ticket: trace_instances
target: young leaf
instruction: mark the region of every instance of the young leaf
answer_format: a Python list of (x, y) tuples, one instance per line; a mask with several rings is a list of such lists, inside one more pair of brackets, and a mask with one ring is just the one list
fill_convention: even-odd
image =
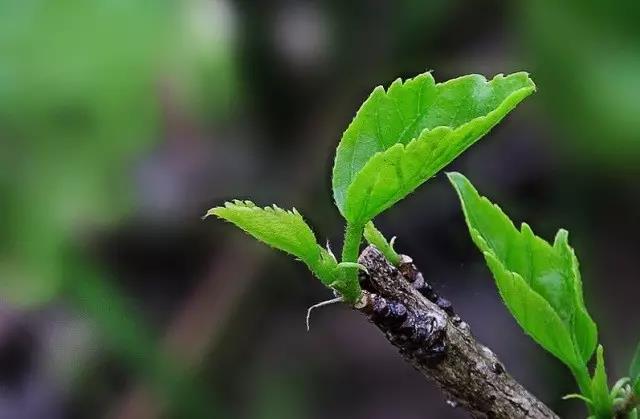
[(578, 270), (577, 260), (567, 241), (567, 232), (561, 229), (558, 233), (553, 246), (533, 234), (529, 226), (523, 223), (521, 230), (517, 229), (500, 208), (481, 196), (464, 176), (458, 173), (449, 173), (449, 178), (459, 196), (472, 239), (482, 252), (495, 278), (501, 297), (522, 328), (538, 343), (574, 370), (582, 369), (593, 353), (597, 340), (597, 329), (587, 312), (582, 297), (582, 286)]
[(609, 393), (608, 380), (604, 363), (603, 350), (602, 345), (599, 345), (596, 354), (596, 365), (591, 384), (591, 399), (593, 403), (593, 413), (599, 418), (608, 418), (612, 417), (613, 403)]
[(276, 206), (260, 208), (250, 201), (243, 201), (235, 200), (231, 202), (226, 202), (224, 206), (211, 209), (206, 216), (215, 215), (234, 224), (264, 243), (297, 257), (307, 263), (314, 261), (319, 257), (320, 250), (314, 234), (297, 210), (287, 211)]
[(310, 269), (325, 285), (334, 289), (341, 293), (347, 301), (354, 302), (360, 295), (360, 287), (357, 281), (347, 279), (334, 257), (325, 249), (318, 245), (314, 234), (297, 210), (287, 211), (275, 206), (262, 208), (249, 201), (242, 201), (236, 200), (232, 202), (226, 202), (223, 207), (216, 207), (208, 211), (207, 216), (213, 215), (226, 220), (234, 224), (257, 239), (273, 247), (295, 256), (305, 263)]
[(568, 394), (562, 397), (563, 400), (567, 400), (576, 399), (581, 400), (587, 404), (588, 406), (592, 406), (593, 402), (587, 397), (581, 394), (571, 393), (573, 394)]
[(373, 245), (380, 250), (388, 261), (394, 265), (399, 265), (401, 258), (399, 254), (395, 250), (392, 243), (389, 243), (384, 236), (375, 226), (372, 221), (365, 225), (364, 233), (364, 237), (369, 244)]
[(535, 90), (535, 86), (526, 73), (517, 73), (507, 76), (499, 75), (489, 82), (481, 75), (470, 75), (436, 84), (429, 72), (403, 82), (398, 79), (386, 91), (381, 87), (376, 88), (362, 106), (345, 132), (338, 147), (333, 172), (333, 189), (335, 202), (343, 216), (350, 222), (362, 225), (403, 198), (435, 174), (485, 134), (521, 101)]
[(575, 308), (573, 328), (575, 343), (581, 357), (585, 364), (590, 360), (597, 343), (597, 326), (588, 313), (583, 299), (582, 282), (579, 267), (579, 263), (574, 251), (568, 243), (568, 232), (562, 228), (557, 234), (554, 243), (554, 248), (565, 262), (571, 265), (572, 280), (575, 303)]

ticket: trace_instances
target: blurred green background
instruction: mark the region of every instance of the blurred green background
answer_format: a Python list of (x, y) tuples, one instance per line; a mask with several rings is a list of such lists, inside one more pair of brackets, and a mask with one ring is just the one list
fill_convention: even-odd
[[(240, 418), (255, 419), (356, 418), (464, 418), (465, 412), (447, 407), (438, 389), (409, 368), (371, 325), (345, 308), (329, 308), (315, 313), (310, 334), (304, 330), (305, 308), (329, 295), (303, 266), (264, 248), (220, 222), (199, 220), (207, 209), (233, 196), (300, 208), (320, 236), (339, 246), (342, 224), (330, 196), (329, 177), (335, 145), (358, 107), (374, 86), (432, 69), (438, 81), (469, 73), (493, 74), (529, 70), (539, 92), (451, 167), (464, 173), (516, 220), (526, 220), (547, 239), (560, 227), (569, 229), (582, 266), (587, 302), (599, 324), (611, 376), (622, 376), (639, 334), (637, 255), (640, 250), (640, 25), (640, 8), (632, 1), (564, 0), (506, 1), (418, 0), (389, 1), (197, 0), (0, 0), (0, 418)], [(479, 339), (495, 350), (510, 372), (564, 417), (584, 417), (580, 403), (560, 399), (574, 390), (569, 373), (521, 333), (500, 301), (487, 269), (468, 237), (454, 193), (441, 175), (378, 220), (381, 230), (398, 237), (398, 249), (412, 256), (439, 292), (451, 300)]]

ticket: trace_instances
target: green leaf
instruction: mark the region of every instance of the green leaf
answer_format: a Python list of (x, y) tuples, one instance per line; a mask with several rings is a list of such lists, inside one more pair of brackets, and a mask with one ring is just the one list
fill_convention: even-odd
[(338, 291), (347, 301), (354, 302), (359, 298), (361, 291), (357, 278), (351, 279), (338, 264), (334, 256), (318, 244), (313, 232), (296, 209), (289, 211), (284, 210), (276, 206), (262, 208), (249, 201), (234, 200), (233, 202), (226, 202), (223, 207), (216, 207), (208, 211), (206, 216), (214, 215), (232, 223), (257, 239), (273, 247), (295, 256), (305, 263), (323, 284)]
[(481, 75), (470, 75), (436, 84), (429, 72), (403, 82), (398, 78), (386, 91), (381, 87), (377, 87), (363, 104), (344, 134), (338, 147), (333, 172), (333, 190), (335, 202), (343, 216), (350, 222), (357, 224), (365, 223), (406, 196), (448, 164), (472, 144), (485, 134), (521, 101), (535, 90), (535, 86), (527, 74), (522, 72), (507, 76), (499, 75), (489, 82)]
[[(539, 344), (563, 362), (573, 368), (579, 364), (574, 351), (570, 335), (558, 314), (550, 304), (539, 294), (534, 291), (524, 278), (517, 273), (509, 270), (489, 251), (485, 251), (483, 254), (488, 265), (494, 276), (500, 294), (507, 307), (522, 328)], [(488, 247), (479, 234), (474, 231), (474, 241), (481, 243), (483, 247)]]
[(394, 265), (399, 265), (401, 258), (399, 254), (395, 250), (392, 243), (389, 243), (384, 236), (375, 226), (372, 221), (365, 225), (364, 233), (364, 237), (369, 244), (373, 245), (382, 252), (385, 257), (388, 261)]
[(567, 400), (574, 399), (582, 400), (584, 402), (589, 406), (593, 405), (592, 400), (587, 397), (581, 394), (571, 393), (573, 394), (568, 394), (562, 397), (563, 400)]
[(554, 249), (563, 258), (565, 262), (571, 264), (571, 273), (569, 276), (573, 285), (573, 293), (575, 301), (575, 308), (573, 328), (573, 335), (576, 347), (581, 357), (585, 364), (591, 359), (594, 350), (597, 344), (597, 326), (588, 313), (584, 302), (581, 277), (579, 269), (579, 263), (574, 251), (570, 246), (568, 242), (568, 232), (562, 228), (557, 234), (554, 243)]
[(583, 302), (581, 282), (576, 258), (567, 241), (567, 232), (560, 229), (552, 246), (534, 234), (528, 225), (523, 223), (521, 229), (517, 229), (500, 208), (481, 196), (464, 176), (458, 173), (449, 173), (449, 178), (460, 198), (468, 227), (474, 242), (484, 254), (487, 263), (495, 278), (499, 292), (506, 305), (522, 328), (538, 343), (574, 370), (582, 369), (590, 358), (597, 342), (597, 329), (587, 312)]
[(596, 356), (597, 361), (591, 384), (591, 397), (593, 404), (593, 410), (597, 418), (608, 418), (612, 417), (613, 403), (609, 393), (608, 380), (604, 363), (603, 350), (602, 345), (598, 345)]
[[(629, 369), (629, 376), (631, 380), (633, 386), (640, 390), (640, 343), (638, 343), (633, 357)], [(639, 393), (639, 391), (635, 391)]]
[(207, 215), (215, 215), (234, 224), (264, 243), (295, 256), (307, 263), (313, 262), (319, 257), (320, 249), (314, 234), (297, 210), (287, 211), (280, 208), (275, 205), (262, 208), (257, 206), (253, 202), (235, 200), (231, 202), (226, 202), (224, 207), (217, 207), (210, 210)]

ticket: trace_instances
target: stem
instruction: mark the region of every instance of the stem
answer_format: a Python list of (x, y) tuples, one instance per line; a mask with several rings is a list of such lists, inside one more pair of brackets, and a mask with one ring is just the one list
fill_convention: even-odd
[[(585, 364), (579, 369), (570, 369), (573, 375), (583, 396), (592, 399), (591, 388), (591, 381), (588, 369)], [(592, 406), (585, 402), (587, 408), (590, 413), (592, 413)]]
[[(343, 247), (342, 252), (342, 262), (357, 262), (362, 237), (364, 230), (364, 226), (348, 223), (347, 224), (345, 232)], [(353, 268), (355, 273), (355, 268)]]
[[(342, 263), (348, 262), (356, 264), (359, 254), (360, 245), (364, 229), (364, 225), (358, 225), (347, 223), (344, 239), (342, 253)], [(345, 267), (342, 271), (343, 276), (341, 281), (343, 289), (338, 289), (338, 292), (344, 297), (346, 302), (350, 304), (355, 304), (357, 300), (361, 297), (361, 289), (359, 284), (357, 267), (349, 268)]]
[(572, 372), (580, 390), (582, 394), (586, 397), (590, 398), (592, 397), (591, 390), (591, 382), (587, 368), (584, 365), (583, 368), (576, 370), (572, 369)]
[(510, 376), (494, 353), (475, 339), (470, 331), (469, 325), (453, 312), (453, 308), (428, 285), (414, 264), (410, 262), (404, 262), (398, 267), (392, 266), (379, 250), (370, 246), (363, 251), (360, 260), (369, 273), (363, 280), (366, 285), (360, 304), (353, 307), (368, 317), (400, 351), (401, 356), (427, 378), (434, 380), (440, 387), (450, 404), (464, 407), (476, 418), (512, 419), (517, 418), (542, 419), (560, 419), (557, 415)]

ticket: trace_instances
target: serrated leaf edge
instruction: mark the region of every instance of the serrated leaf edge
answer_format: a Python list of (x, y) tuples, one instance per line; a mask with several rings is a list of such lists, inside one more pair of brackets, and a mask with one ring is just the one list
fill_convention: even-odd
[[(466, 78), (481, 77), (486, 84), (491, 85), (495, 82), (505, 78), (521, 75), (526, 75), (527, 79), (532, 85), (515, 90), (510, 94), (496, 107), (485, 115), (479, 116), (461, 125), (453, 127), (446, 125), (442, 125), (422, 130), (418, 136), (409, 141), (406, 145), (402, 143), (396, 143), (385, 150), (374, 153), (356, 174), (352, 174), (352, 180), (346, 190), (342, 209), (334, 197), (334, 201), (343, 216), (350, 222), (364, 224), (411, 193), (430, 178), (425, 179), (411, 191), (405, 192), (401, 198), (384, 206), (375, 214), (369, 216), (366, 220), (362, 219), (362, 213), (357, 217), (350, 219), (346, 214), (350, 192), (359, 174), (363, 172), (367, 166), (373, 159), (386, 154), (397, 152), (404, 153), (409, 149), (416, 146), (417, 142), (425, 139), (430, 134), (442, 132), (446, 137), (463, 130), (481, 121), (490, 119), (498, 114), (504, 113), (503, 118), (523, 99), (537, 90), (535, 84), (529, 77), (529, 72), (516, 72), (505, 77), (503, 73), (499, 73), (489, 80), (484, 76), (479, 74), (471, 74), (448, 80), (444, 82), (436, 83), (436, 87), (443, 86)], [(401, 83), (401, 79), (396, 79), (386, 92), (382, 86), (377, 86), (367, 100), (381, 89), (386, 95), (399, 80), (401, 86), (407, 83), (427, 74), (432, 77), (430, 73), (424, 73)], [(497, 124), (499, 120), (489, 127), (486, 132), (462, 149), (459, 154), (463, 153)], [(449, 162), (440, 163), (439, 168), (434, 171), (434, 175), (444, 168)], [(334, 172), (339, 151), (343, 145), (341, 140), (334, 161)], [(345, 132), (347, 132), (351, 126), (358, 117), (362, 110), (360, 109)], [(360, 205), (361, 211), (365, 210), (367, 205)], [(511, 104), (513, 98), (520, 99)], [(412, 180), (420, 176), (416, 175)], [(445, 142), (442, 147), (446, 146)]]
[(236, 199), (231, 201), (227, 201), (221, 206), (214, 207), (207, 211), (203, 219), (213, 215), (231, 224), (236, 225), (234, 222), (221, 215), (220, 211), (226, 209), (244, 209), (256, 212), (256, 216), (260, 216), (261, 212), (276, 213), (295, 217), (301, 221), (309, 230), (313, 236), (315, 243), (315, 252), (313, 256), (313, 260), (309, 259), (305, 260), (298, 255), (289, 252), (289, 251), (276, 247), (267, 241), (259, 238), (250, 232), (241, 227), (241, 230), (268, 246), (284, 252), (293, 256), (298, 260), (306, 264), (318, 279), (326, 286), (334, 289), (340, 293), (349, 301), (354, 300), (360, 293), (360, 288), (358, 283), (352, 283), (346, 280), (333, 254), (318, 244), (315, 235), (302, 216), (294, 206), (291, 210), (282, 209), (275, 204), (262, 207), (249, 200), (240, 200)]
[[(568, 245), (568, 231), (562, 228), (557, 231), (553, 245), (533, 233), (528, 224), (523, 222), (520, 229), (517, 229), (512, 221), (501, 208), (500, 206), (478, 192), (473, 185), (471, 185), (482, 202), (490, 205), (503, 215), (515, 230), (522, 234), (524, 228), (529, 228), (534, 236), (541, 239), (549, 246), (555, 247), (559, 237), (567, 240), (567, 245), (575, 259), (575, 254), (572, 247)], [(568, 333), (569, 338), (572, 344), (574, 363), (574, 367), (580, 367), (585, 364), (589, 360), (584, 358), (574, 338), (573, 330), (568, 329), (548, 301), (533, 288), (527, 284), (530, 290), (541, 298), (547, 304), (554, 315), (558, 317), (564, 330)], [(486, 245), (486, 242), (478, 231), (474, 228), (469, 226), (469, 229), (473, 231), (472, 238), (475, 244), (480, 248), (483, 255), (490, 254), (501, 266), (504, 270), (512, 275), (516, 275), (521, 278), (519, 274), (506, 268), (494, 252), (483, 250), (481, 244), (477, 242), (480, 241)], [(572, 269), (575, 277), (574, 286), (574, 297), (578, 299), (584, 305), (581, 286), (579, 291), (575, 288), (577, 280), (581, 282), (580, 275), (575, 273), (576, 266), (572, 264)], [(455, 172), (448, 172), (447, 175), (461, 201), (464, 202), (453, 178), (459, 176), (468, 182), (468, 179), (462, 174)], [(466, 220), (469, 216), (465, 205), (461, 205)], [(539, 341), (532, 336), (520, 325), (523, 329), (529, 335), (539, 344), (543, 346)], [(575, 312), (572, 317), (571, 326), (573, 327), (575, 323)], [(587, 312), (586, 314), (596, 327), (597, 327)], [(582, 310), (582, 305), (575, 308)], [(595, 352), (596, 346), (595, 344), (592, 353)], [(557, 355), (554, 354), (557, 358), (563, 359)]]

